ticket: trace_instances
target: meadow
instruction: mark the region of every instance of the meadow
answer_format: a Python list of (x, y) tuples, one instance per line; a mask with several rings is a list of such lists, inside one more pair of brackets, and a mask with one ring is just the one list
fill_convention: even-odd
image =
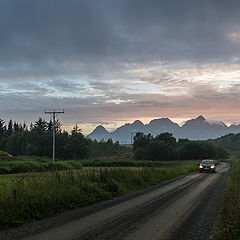
[(211, 239), (216, 240), (224, 240), (228, 239), (235, 240), (240, 240), (240, 189), (239, 185), (240, 181), (240, 162), (232, 162), (230, 172), (229, 174), (227, 184), (226, 184), (220, 212), (215, 229), (214, 233)]
[[(58, 160), (53, 163), (52, 159), (44, 157), (24, 156), (8, 158), (9, 159), (0, 159), (0, 174), (12, 174), (16, 173), (39, 172), (53, 171), (68, 170), (73, 170), (80, 169), (83, 167), (169, 167), (178, 166), (187, 162), (182, 160), (180, 161), (162, 161), (140, 160), (134, 160), (130, 154), (130, 156), (123, 154), (122, 156), (121, 154), (116, 156), (106, 156), (97, 158), (85, 159), (79, 161), (73, 160)], [(189, 163), (195, 163), (199, 161), (186, 161)]]
[(32, 221), (56, 214), (67, 210), (82, 207), (88, 205), (144, 188), (187, 173), (196, 170), (196, 161), (177, 162), (167, 167), (83, 167), (77, 170), (52, 171), (44, 172), (33, 172), (17, 174), (4, 174), (0, 175), (0, 224), (1, 228), (8, 226), (14, 226), (25, 222)]
[(58, 161), (54, 162), (54, 163), (50, 161), (42, 162), (26, 160), (12, 160), (8, 161), (0, 162), (0, 174), (22, 173), (33, 172), (40, 172), (66, 170), (82, 169), (82, 164), (78, 161), (71, 160), (69, 161)]

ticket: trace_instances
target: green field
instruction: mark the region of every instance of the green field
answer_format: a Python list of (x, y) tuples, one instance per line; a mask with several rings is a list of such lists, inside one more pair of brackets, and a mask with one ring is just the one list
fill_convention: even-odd
[(168, 167), (84, 167), (78, 170), (57, 171), (49, 172), (34, 172), (22, 174), (10, 174), (0, 175), (0, 226), (3, 228), (7, 226), (12, 226), (26, 222), (31, 221), (53, 215), (60, 212), (88, 205), (130, 192), (145, 188), (171, 178), (196, 170), (196, 162), (192, 161), (176, 162)]
[(231, 164), (231, 169), (229, 174), (227, 183), (225, 189), (220, 213), (217, 222), (214, 233), (211, 239), (216, 240), (227, 240), (225, 239), (234, 240), (240, 240), (240, 185), (239, 187), (240, 181), (240, 162), (236, 162)]
[[(83, 167), (144, 167), (172, 167), (181, 165), (186, 163), (186, 161), (160, 161), (140, 160), (134, 160), (130, 158), (131, 156), (120, 155), (122, 156), (108, 156), (100, 158), (87, 159), (79, 161), (70, 160), (62, 161), (57, 160), (53, 164), (52, 159), (40, 157), (35, 157), (23, 156), (15, 158), (5, 159), (0, 160), (0, 174), (26, 173), (27, 172), (42, 172), (58, 170), (73, 170), (80, 169)], [(199, 161), (187, 161), (189, 163), (195, 163)]]

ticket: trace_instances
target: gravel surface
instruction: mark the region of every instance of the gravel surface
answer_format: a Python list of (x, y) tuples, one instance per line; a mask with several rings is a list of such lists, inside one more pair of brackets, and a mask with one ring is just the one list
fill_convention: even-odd
[(219, 212), (221, 199), (222, 199), (224, 187), (227, 179), (227, 174), (222, 173), (223, 175), (215, 185), (210, 189), (207, 192), (202, 200), (202, 204), (200, 204), (197, 208), (185, 222), (177, 232), (171, 240), (205, 240), (209, 238), (211, 234), (217, 217)]
[(173, 190), (167, 194), (155, 199), (150, 203), (139, 207), (131, 211), (124, 215), (119, 217), (114, 220), (103, 225), (98, 228), (96, 228), (92, 231), (78, 237), (75, 239), (88, 240), (112, 240), (112, 239), (116, 240), (125, 239), (125, 237), (131, 233), (136, 231), (136, 229), (149, 222), (151, 222), (151, 218), (156, 214), (156, 209), (160, 209), (169, 207), (174, 203), (176, 199), (185, 194), (191, 187), (199, 182), (207, 176), (202, 177), (194, 180), (183, 186)]

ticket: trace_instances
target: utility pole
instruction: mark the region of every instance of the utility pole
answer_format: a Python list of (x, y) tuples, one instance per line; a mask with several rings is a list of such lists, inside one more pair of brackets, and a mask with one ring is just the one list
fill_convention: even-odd
[(64, 113), (64, 109), (63, 111), (46, 111), (45, 109), (45, 114), (50, 114), (53, 118), (53, 150), (52, 159), (54, 163), (55, 161), (55, 147), (56, 139), (55, 141), (56, 129), (56, 116), (62, 113)]

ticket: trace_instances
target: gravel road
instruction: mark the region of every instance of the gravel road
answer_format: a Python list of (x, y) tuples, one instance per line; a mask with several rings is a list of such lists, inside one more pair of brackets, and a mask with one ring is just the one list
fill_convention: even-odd
[(196, 173), (188, 174), (144, 190), (124, 196), (89, 207), (67, 212), (48, 219), (43, 220), (33, 223), (26, 224), (18, 228), (0, 232), (0, 239), (49, 240), (57, 239), (58, 240), (107, 240), (112, 239), (137, 240), (141, 239), (145, 240), (166, 239), (174, 240), (207, 239), (211, 232), (219, 208), (219, 204), (226, 179), (228, 168), (228, 164), (222, 163), (217, 166), (217, 173), (213, 174), (203, 173)]

